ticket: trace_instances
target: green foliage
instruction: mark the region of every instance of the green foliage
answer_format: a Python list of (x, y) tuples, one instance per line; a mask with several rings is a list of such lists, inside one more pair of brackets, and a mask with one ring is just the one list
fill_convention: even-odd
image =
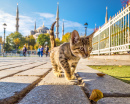
[[(98, 65), (90, 66), (92, 65), (88, 66), (94, 69), (98, 70), (104, 73), (114, 77), (125, 82), (130, 84), (130, 69), (129, 71), (130, 67), (130, 66), (125, 66), (117, 65), (119, 66), (114, 65), (114, 66), (109, 65), (107, 66), (108, 65), (96, 66)], [(97, 68), (100, 67), (100, 69)]]
[(38, 37), (37, 42), (42, 46), (44, 46), (46, 41), (47, 42), (49, 43), (47, 45), (51, 46), (50, 45), (50, 38), (49, 34), (40, 34)]
[(11, 51), (12, 49), (12, 47), (9, 43), (9, 37), (7, 35), (6, 40), (5, 47), (5, 51)]
[(60, 41), (57, 37), (55, 40), (56, 42), (56, 46), (58, 46), (62, 44), (64, 42)]
[(39, 44), (37, 42), (34, 46), (34, 49), (37, 50), (39, 46)]
[(67, 34), (63, 35), (62, 40), (62, 42), (69, 42), (70, 41), (71, 33), (67, 32), (69, 33), (65, 33)]
[(14, 39), (14, 41), (15, 45), (19, 45), (20, 43), (20, 42), (19, 38), (18, 38)]
[(17, 32), (16, 32), (9, 34), (8, 39), (8, 45), (9, 43), (12, 47), (12, 49), (15, 49), (17, 45), (15, 40), (18, 39), (16, 40), (20, 40), (19, 46), (21, 46), (22, 47), (25, 43), (26, 42), (24, 37), (23, 37), (21, 33)]
[(35, 38), (32, 36), (34, 35), (31, 35), (27, 37), (26, 37), (25, 41), (26, 39), (26, 44), (28, 44), (34, 47), (35, 43), (36, 45)]

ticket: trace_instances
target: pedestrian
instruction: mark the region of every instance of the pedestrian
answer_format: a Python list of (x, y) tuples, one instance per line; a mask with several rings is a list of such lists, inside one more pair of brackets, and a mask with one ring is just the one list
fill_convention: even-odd
[(27, 49), (25, 45), (24, 44), (23, 51), (23, 56), (26, 57), (26, 55)]
[(44, 49), (41, 45), (40, 52), (41, 58), (43, 55), (43, 51)]
[(38, 47), (37, 52), (37, 53), (40, 58), (40, 47)]
[(46, 56), (47, 57), (49, 51), (49, 47), (48, 48), (47, 44), (45, 50)]

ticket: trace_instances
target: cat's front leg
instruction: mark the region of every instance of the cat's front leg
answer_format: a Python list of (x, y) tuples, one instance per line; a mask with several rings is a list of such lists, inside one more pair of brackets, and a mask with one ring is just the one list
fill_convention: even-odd
[(64, 70), (65, 77), (67, 80), (71, 80), (71, 73), (70, 69), (69, 64), (66, 58), (61, 58), (59, 59), (62, 70), (63, 68)]
[(74, 80), (75, 78), (75, 77), (74, 73), (78, 62), (73, 62), (71, 65), (71, 79)]

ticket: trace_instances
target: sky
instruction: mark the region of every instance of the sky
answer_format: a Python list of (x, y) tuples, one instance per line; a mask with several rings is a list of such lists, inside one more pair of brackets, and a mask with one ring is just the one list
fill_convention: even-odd
[(59, 37), (61, 40), (62, 34), (62, 23), (64, 18), (64, 33), (71, 32), (74, 30), (77, 30), (81, 36), (85, 34), (85, 32), (84, 23), (88, 23), (87, 31), (87, 35), (91, 34), (94, 30), (95, 26), (95, 23), (97, 27), (101, 26), (105, 23), (106, 5), (108, 9), (108, 18), (111, 16), (115, 15), (115, 13), (117, 14), (122, 7), (121, 0), (0, 0), (0, 36), (4, 37), (3, 36), (4, 32), (3, 26), (3, 22), (7, 24), (6, 31), (6, 35), (7, 37), (10, 33), (15, 32), (16, 28), (15, 26), (16, 24), (16, 12), (17, 4), (18, 2), (19, 12), (19, 19), (20, 17), (19, 23), (20, 27), (19, 28), (19, 32), (23, 35), (25, 36), (30, 35), (30, 31), (33, 30), (34, 30), (34, 24), (36, 20), (36, 26), (37, 28), (43, 25), (43, 22), (46, 27), (50, 28), (52, 23), (56, 20), (57, 2), (59, 2), (59, 16), (60, 20), (59, 25)]

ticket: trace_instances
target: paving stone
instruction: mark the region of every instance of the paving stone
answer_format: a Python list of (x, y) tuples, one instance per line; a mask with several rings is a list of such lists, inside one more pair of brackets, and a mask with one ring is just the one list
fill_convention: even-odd
[(1, 66), (0, 69), (1, 70), (13, 67), (8, 65), (6, 66)]
[(17, 73), (19, 70), (14, 70), (6, 69), (8, 70), (4, 70), (0, 71), (0, 78), (8, 76), (11, 74)]
[(32, 68), (31, 67), (31, 66), (20, 66), (22, 67), (18, 67), (7, 69), (10, 70), (20, 70), (18, 71), (22, 70), (20, 71), (25, 70)]
[(51, 69), (41, 69), (33, 68), (35, 69), (31, 69), (17, 74), (16, 75), (20, 76), (24, 75), (25, 77), (25, 75), (30, 76), (37, 76), (42, 75)]
[(47, 74), (45, 78), (43, 78), (43, 80), (37, 85), (73, 85), (77, 83), (77, 80), (74, 80), (70, 81), (66, 80), (64, 76), (60, 78), (56, 77), (53, 73), (52, 70), (51, 72)]
[(86, 89), (87, 87), (90, 91), (90, 92), (94, 89), (98, 89), (102, 91), (104, 93), (114, 94), (115, 93), (119, 93), (123, 94), (130, 93), (130, 85), (121, 81), (110, 76), (106, 75), (104, 77), (100, 77), (95, 74), (99, 72), (99, 71), (93, 69), (87, 66), (82, 65), (82, 67), (79, 63), (77, 67), (77, 72), (79, 75), (83, 80), (86, 85)]
[(0, 100), (3, 99), (13, 96), (14, 94), (21, 91), (29, 85), (38, 79), (40, 77), (33, 77), (35, 76), (31, 77), (32, 76), (28, 77), (24, 76), (25, 77), (21, 76), (12, 76), (14, 77), (10, 77), (3, 79), (0, 80)]
[(90, 104), (90, 103), (88, 99), (85, 95), (81, 88), (79, 86), (73, 85), (43, 85), (39, 86), (35, 88), (22, 99), (18, 104)]
[(43, 68), (52, 68), (51, 64), (50, 63), (46, 63), (48, 64), (41, 65), (35, 68), (45, 69)]
[(97, 104), (130, 104), (130, 97), (105, 97), (107, 98), (103, 98), (99, 100)]
[(2, 66), (1, 65), (0, 70), (7, 69), (14, 67), (18, 67), (22, 65), (25, 65), (23, 64), (13, 64), (9, 65), (7, 64), (6, 66)]
[(81, 58), (79, 62), (82, 66), (82, 64), (85, 65), (130, 65), (130, 60), (121, 60), (107, 59), (101, 59), (90, 57), (91, 58), (82, 59)]

